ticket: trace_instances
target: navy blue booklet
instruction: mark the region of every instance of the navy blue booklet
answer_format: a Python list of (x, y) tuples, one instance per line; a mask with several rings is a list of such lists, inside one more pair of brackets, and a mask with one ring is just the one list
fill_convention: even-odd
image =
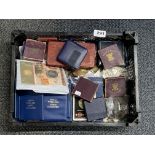
[(70, 121), (72, 120), (71, 105), (71, 100), (69, 95), (65, 95), (49, 94), (45, 94), (35, 93), (32, 91), (16, 91), (15, 104), (15, 118), (21, 121), (54, 121), (59, 122), (66, 121)]
[(69, 116), (68, 101), (68, 96), (66, 95), (44, 95), (43, 98), (43, 111), (42, 109), (43, 113), (42, 116), (43, 118), (41, 119), (48, 121), (67, 121)]
[(105, 102), (105, 100), (102, 96), (102, 98), (97, 98), (92, 100), (94, 101), (90, 102), (92, 103), (85, 101), (84, 102), (86, 113), (88, 122), (89, 121), (93, 121), (100, 120), (106, 117), (107, 113)]
[(15, 118), (17, 118), (17, 119), (26, 121), (30, 120), (34, 121), (35, 120), (41, 120), (42, 118), (42, 95), (40, 95), (36, 94), (31, 91), (18, 91), (16, 92), (15, 107)]
[(104, 88), (103, 83), (103, 78), (101, 77), (89, 77), (87, 78), (94, 82), (98, 84), (98, 88), (96, 94), (94, 98), (99, 98), (104, 96), (103, 89)]

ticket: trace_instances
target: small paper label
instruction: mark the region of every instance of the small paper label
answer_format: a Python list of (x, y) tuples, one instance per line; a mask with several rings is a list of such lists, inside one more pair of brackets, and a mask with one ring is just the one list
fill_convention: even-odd
[(81, 92), (76, 90), (75, 93), (75, 95), (80, 96), (81, 96)]
[(106, 37), (106, 31), (98, 30), (94, 30), (94, 36), (97, 37), (103, 38)]

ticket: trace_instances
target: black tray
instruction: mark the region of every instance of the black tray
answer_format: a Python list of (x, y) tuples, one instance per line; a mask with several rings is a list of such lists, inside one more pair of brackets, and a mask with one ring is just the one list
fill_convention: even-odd
[[(138, 36), (136, 32), (130, 31), (126, 31), (122, 33), (107, 33), (105, 38), (98, 38), (93, 36), (93, 33), (82, 33), (76, 32), (78, 33), (73, 33), (67, 32), (69, 33), (55, 32), (28, 32), (20, 30), (14, 30), (11, 34), (12, 53), (11, 74), (11, 88), (10, 117), (10, 121), (12, 125), (27, 126), (39, 126), (41, 127), (46, 126), (44, 127), (51, 126), (104, 126), (113, 126), (117, 127), (122, 126), (130, 126), (138, 124), (140, 120), (140, 112), (139, 101), (138, 80), (138, 71), (137, 56), (137, 52)], [(14, 105), (15, 99), (14, 101), (15, 91), (16, 69), (15, 60), (19, 58), (19, 48), (18, 46), (22, 45), (24, 40), (25, 42), (26, 38), (29, 38), (36, 39), (39, 37), (57, 37), (58, 39), (59, 40), (64, 41), (69, 39), (78, 40), (83, 40), (91, 42), (96, 42), (94, 43), (98, 44), (98, 41), (118, 41), (120, 40), (124, 42), (126, 52), (124, 53), (128, 53), (128, 59), (127, 63), (129, 70), (129, 74), (131, 78), (127, 84), (127, 89), (129, 97), (130, 95), (129, 109), (129, 113), (125, 122), (112, 123), (94, 122), (19, 122), (14, 119)]]

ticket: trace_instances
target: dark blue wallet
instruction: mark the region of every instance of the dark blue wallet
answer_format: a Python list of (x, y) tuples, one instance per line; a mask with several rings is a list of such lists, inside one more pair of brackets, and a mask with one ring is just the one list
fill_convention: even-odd
[(102, 98), (98, 98), (94, 99), (93, 100), (91, 103), (86, 101), (84, 102), (86, 113), (88, 122), (89, 121), (94, 121), (102, 119), (106, 117), (107, 113), (105, 102), (105, 100), (102, 96)]
[(87, 49), (78, 44), (74, 42), (69, 40), (70, 41), (66, 41), (66, 42), (59, 54), (57, 59), (59, 59), (57, 60), (69, 66), (74, 69), (78, 69), (80, 66), (87, 53)]
[(35, 93), (32, 91), (16, 91), (15, 106), (15, 118), (20, 121), (51, 121), (58, 122), (71, 121), (72, 119), (72, 106), (71, 99), (70, 95), (44, 94)]
[(53, 94), (55, 95), (44, 95), (43, 102), (43, 118), (41, 119), (48, 121), (66, 121), (68, 117), (68, 104), (67, 106), (68, 99), (67, 95), (57, 95)]
[(37, 95), (39, 94), (34, 93), (31, 91), (18, 91), (16, 92), (15, 105), (15, 118), (19, 120), (28, 121), (34, 121), (38, 120), (36, 121), (42, 120), (42, 95)]

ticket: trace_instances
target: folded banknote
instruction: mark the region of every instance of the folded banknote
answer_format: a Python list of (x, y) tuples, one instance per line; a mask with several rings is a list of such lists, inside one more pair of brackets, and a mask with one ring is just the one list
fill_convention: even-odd
[(66, 75), (63, 69), (62, 68), (52, 67), (47, 66), (43, 63), (39, 62), (28, 61), (24, 60), (17, 60), (17, 74), (16, 89), (19, 90), (33, 90), (34, 92), (41, 93), (63, 94), (68, 94), (69, 92), (68, 84)]

